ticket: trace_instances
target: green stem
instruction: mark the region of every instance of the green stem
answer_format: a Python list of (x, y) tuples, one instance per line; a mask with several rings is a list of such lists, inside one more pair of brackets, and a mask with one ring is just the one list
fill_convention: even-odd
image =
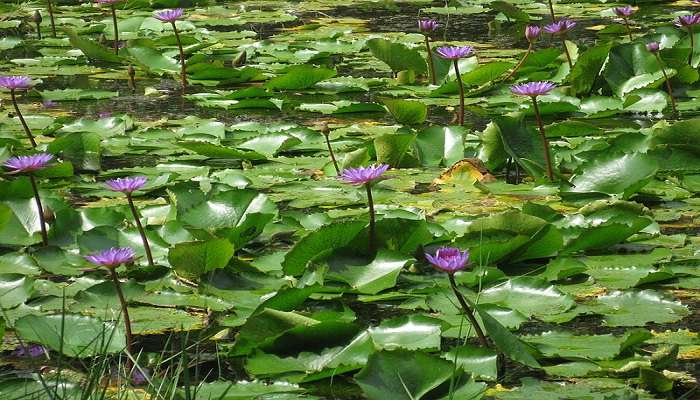
[[(128, 310), (128, 306), (124, 295), (122, 290), (121, 283), (119, 279), (116, 271), (116, 267), (111, 267), (109, 270), (111, 275), (120, 304), (124, 321), (126, 340), (126, 349), (129, 354), (133, 356), (133, 335), (131, 326), (131, 322)], [(131, 363), (128, 357), (127, 359), (127, 370), (131, 369), (130, 367)]]
[(454, 274), (450, 273), (449, 272), (448, 276), (450, 283), (452, 289), (458, 301), (470, 323), (474, 328), (477, 335), (482, 346), (489, 348), (489, 343), (483, 331), (477, 321), (475, 317), (471, 308), (467, 303), (465, 299), (462, 295), (457, 286), (456, 282), (454, 278)]
[(465, 97), (464, 88), (459, 69), (458, 64), (459, 59), (455, 59), (453, 62), (455, 72), (459, 90), (460, 99), (458, 115), (458, 125), (464, 125), (464, 114), (465, 110), (464, 105)]
[(556, 19), (553, 7), (552, 0), (548, 0), (549, 8), (550, 13), (551, 17), (553, 23), (556, 22)]
[(36, 148), (37, 146), (36, 142), (27, 123), (26, 122), (21, 112), (16, 99), (15, 89), (10, 89), (11, 98), (12, 102), (17, 115), (26, 134), (30, 141), (33, 148)]
[(118, 55), (119, 47), (119, 36), (118, 23), (116, 14), (116, 10), (114, 4), (110, 4), (110, 5), (113, 22), (114, 28), (114, 42), (113, 46), (115, 54), (116, 55)]
[(671, 103), (674, 116), (678, 115), (677, 114), (677, 109), (675, 97), (674, 98), (672, 85), (668, 77), (658, 52), (655, 55), (660, 68), (664, 77), (668, 93), (671, 100)]
[(186, 69), (185, 60), (185, 56), (182, 44), (180, 38), (178, 30), (177, 30), (175, 21), (172, 21), (171, 23), (177, 43), (179, 51), (181, 67), (181, 81), (183, 93), (184, 94), (187, 86)]
[(376, 225), (374, 204), (372, 194), (370, 182), (365, 184), (368, 202), (369, 214), (369, 250), (370, 254), (375, 254), (377, 246), (376, 239)]
[(514, 68), (502, 81), (506, 81), (513, 77), (514, 75), (524, 63), (532, 52), (533, 46), (531, 42), (530, 43), (526, 53), (523, 57)]
[(434, 61), (430, 45), (430, 40), (428, 35), (426, 33), (425, 37), (425, 41), (428, 59), (430, 77), (433, 85), (437, 85), (436, 76), (435, 72)]
[(133, 201), (131, 194), (127, 193), (126, 196), (133, 216), (140, 235), (143, 243), (149, 266), (152, 267), (154, 266), (153, 258), (149, 244), (137, 210)]
[(631, 29), (629, 25), (629, 22), (627, 18), (623, 18), (624, 23), (626, 27), (629, 37), (630, 41), (633, 41), (633, 38)]
[(334, 152), (330, 142), (329, 135), (328, 133), (324, 133), (324, 135), (326, 143), (329, 153), (331, 159), (335, 170), (337, 175), (340, 175), (340, 171), (338, 163), (334, 154)]
[(690, 52), (688, 60), (689, 66), (693, 67), (692, 66), (692, 62), (694, 50), (694, 38), (692, 26), (688, 25), (688, 31), (690, 39)]
[(44, 212), (35, 178), (34, 176), (30, 174), (29, 178), (33, 191), (39, 217), (41, 232), (43, 246), (48, 246), (48, 234), (46, 228)]
[(547, 173), (548, 178), (551, 183), (554, 179), (553, 169), (550, 154), (549, 143), (545, 132), (540, 113), (536, 97), (532, 96), (533, 103), (533, 107), (542, 142)]
[(51, 27), (52, 31), (52, 36), (55, 38), (57, 36), (56, 34), (55, 19), (54, 21), (53, 7), (52, 0), (47, 0), (48, 11), (50, 16)]
[(573, 63), (569, 52), (566, 43), (566, 35), (561, 35), (562, 44), (565, 52), (570, 69), (573, 68)]

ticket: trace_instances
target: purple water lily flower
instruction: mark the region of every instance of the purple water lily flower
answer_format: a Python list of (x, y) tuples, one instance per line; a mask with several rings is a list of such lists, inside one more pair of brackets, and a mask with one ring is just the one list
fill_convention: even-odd
[(379, 164), (377, 165), (372, 165), (368, 167), (350, 168), (343, 170), (340, 179), (347, 183), (355, 185), (363, 185), (378, 179), (388, 170), (389, 166), (385, 164)]
[(177, 9), (165, 10), (154, 13), (154, 18), (155, 18), (163, 22), (168, 22), (172, 23), (178, 20), (183, 16), (184, 12), (184, 8), (175, 8)]
[(48, 353), (45, 347), (41, 345), (37, 344), (30, 344), (27, 346), (18, 345), (12, 353), (13, 356), (18, 357), (25, 357), (34, 358), (42, 356)]
[(637, 10), (631, 6), (627, 5), (628, 6), (620, 7), (615, 7), (611, 10), (619, 17), (625, 18), (629, 17), (634, 14)]
[(142, 188), (147, 182), (147, 178), (144, 176), (137, 176), (131, 177), (119, 178), (105, 181), (105, 183), (111, 190), (124, 193), (131, 193)]
[(420, 31), (426, 33), (434, 32), (439, 26), (439, 25), (438, 21), (430, 19), (423, 19), (418, 21), (418, 26)]
[(536, 82), (531, 82), (520, 84), (515, 85), (511, 87), (511, 93), (522, 96), (534, 97), (548, 94), (552, 90), (557, 87), (554, 83), (547, 81), (540, 81)]
[(649, 52), (656, 53), (660, 50), (660, 44), (657, 42), (651, 42), (646, 44), (646, 47)]
[(538, 39), (540, 35), (542, 30), (539, 26), (533, 25), (528, 25), (525, 30), (525, 35), (526, 39), (530, 42), (534, 42)]
[(112, 248), (101, 251), (92, 255), (85, 256), (85, 259), (96, 265), (111, 268), (124, 264), (133, 262), (135, 258), (135, 254), (133, 249), (129, 247), (122, 248)]
[(113, 114), (109, 111), (102, 111), (98, 113), (98, 118), (102, 119), (105, 118), (110, 118), (112, 115)]
[(474, 52), (474, 48), (471, 46), (446, 46), (444, 47), (439, 47), (435, 50), (441, 58), (449, 60), (456, 60), (467, 57), (471, 56)]
[(685, 15), (677, 17), (674, 23), (677, 27), (684, 28), (692, 27), (692, 26), (700, 24), (700, 14), (695, 14), (691, 15)]
[(571, 30), (577, 25), (576, 22), (569, 19), (563, 19), (556, 22), (549, 24), (544, 27), (544, 31), (551, 34), (556, 34), (561, 35), (565, 34)]
[(467, 251), (462, 252), (460, 249), (451, 247), (443, 247), (436, 251), (435, 255), (425, 253), (426, 258), (434, 267), (450, 274), (453, 274), (458, 271), (463, 269), (467, 266), (469, 259), (469, 252)]
[(10, 174), (28, 173), (40, 170), (46, 167), (53, 158), (53, 154), (43, 153), (38, 153), (33, 155), (12, 157), (4, 163), (5, 167), (12, 170)]
[(95, 0), (96, 2), (97, 3), (102, 5), (107, 4), (114, 4), (122, 1), (124, 0)]
[(52, 108), (57, 106), (57, 103), (52, 100), (45, 100), (42, 102), (42, 106), (45, 108)]
[(28, 89), (34, 86), (34, 84), (29, 76), (0, 76), (0, 86), (10, 90), (23, 89)]

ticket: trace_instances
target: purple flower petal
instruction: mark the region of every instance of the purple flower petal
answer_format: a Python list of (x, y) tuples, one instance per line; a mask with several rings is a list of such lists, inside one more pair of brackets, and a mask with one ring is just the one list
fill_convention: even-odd
[(129, 194), (133, 192), (142, 188), (147, 182), (147, 178), (143, 176), (137, 176), (131, 177), (119, 178), (105, 181), (105, 183), (111, 190), (115, 191)]
[(556, 87), (556, 84), (546, 81), (542, 81), (538, 82), (531, 82), (520, 84), (515, 85), (511, 87), (511, 92), (516, 95), (534, 97), (547, 94)]
[(53, 158), (53, 154), (43, 153), (39, 153), (33, 155), (12, 157), (3, 164), (6, 168), (10, 169), (12, 174), (26, 173), (40, 170), (46, 167)]
[(563, 19), (548, 25), (544, 26), (544, 31), (551, 34), (557, 34), (562, 35), (568, 32), (574, 28), (577, 24), (573, 21), (568, 19)]
[(425, 33), (434, 32), (439, 26), (439, 25), (438, 21), (430, 19), (424, 19), (418, 21), (418, 26), (420, 31)]
[(34, 86), (34, 84), (29, 76), (0, 76), (0, 86), (10, 90), (21, 89), (28, 89)]
[(536, 41), (539, 37), (542, 29), (538, 26), (532, 25), (530, 25), (526, 27), (525, 31), (525, 35), (526, 39), (530, 42), (532, 42)]
[(453, 274), (458, 271), (464, 269), (468, 265), (469, 259), (469, 252), (467, 251), (462, 252), (460, 249), (451, 247), (443, 247), (436, 251), (435, 255), (425, 253), (425, 256), (429, 263), (433, 265), (436, 268), (448, 273)]
[(123, 248), (111, 248), (92, 255), (85, 256), (85, 259), (96, 265), (111, 268), (113, 268), (123, 264), (133, 262), (135, 258), (135, 254), (133, 249), (129, 247)]
[(472, 55), (474, 51), (473, 47), (469, 46), (446, 46), (444, 47), (439, 47), (435, 50), (441, 58), (449, 60), (455, 60), (468, 57)]
[(154, 13), (154, 17), (159, 20), (165, 22), (174, 22), (178, 20), (183, 16), (184, 12), (183, 8), (177, 8), (170, 10), (165, 10)]
[(615, 7), (612, 9), (615, 14), (619, 17), (627, 18), (636, 12), (636, 9), (628, 5), (627, 6), (621, 7)]
[(362, 185), (378, 179), (388, 170), (389, 166), (385, 164), (380, 164), (376, 165), (372, 165), (368, 167), (350, 168), (343, 170), (339, 179), (354, 185)]
[(685, 15), (677, 17), (675, 21), (675, 25), (682, 28), (685, 27), (685, 28), (689, 28), (695, 25), (700, 24), (700, 14), (695, 14), (691, 15)]

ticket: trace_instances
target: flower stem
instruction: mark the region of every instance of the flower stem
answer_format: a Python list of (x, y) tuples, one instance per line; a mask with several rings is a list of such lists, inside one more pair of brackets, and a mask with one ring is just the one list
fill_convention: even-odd
[(693, 67), (692, 66), (692, 62), (694, 49), (694, 38), (692, 26), (688, 25), (688, 31), (690, 39), (690, 52), (688, 60), (689, 66)]
[(427, 53), (429, 67), (429, 71), (432, 84), (435, 85), (437, 84), (435, 72), (435, 69), (433, 57), (430, 45), (430, 39), (428, 35), (426, 33), (425, 37), (425, 41)]
[(668, 94), (671, 100), (671, 103), (674, 116), (678, 115), (677, 114), (676, 100), (673, 94), (673, 90), (672, 85), (663, 65), (660, 57), (658, 53), (654, 53), (665, 80), (666, 85)]
[(540, 134), (543, 146), (544, 155), (547, 173), (548, 178), (551, 183), (554, 179), (554, 177), (549, 148), (549, 143), (545, 132), (540, 113), (536, 97), (532, 97), (534, 111)]
[(477, 321), (475, 317), (471, 308), (467, 303), (465, 299), (462, 295), (458, 288), (453, 274), (449, 273), (448, 276), (450, 283), (452, 289), (464, 313), (468, 319), (470, 323), (474, 328), (477, 335), (482, 346), (486, 347), (490, 347), (487, 339), (483, 331)]
[(133, 216), (143, 243), (149, 266), (153, 268), (154, 264), (153, 259), (151, 251), (143, 226), (142, 226), (138, 212), (134, 204), (133, 199), (130, 193), (127, 193), (126, 196)]
[(550, 13), (551, 17), (553, 23), (556, 22), (556, 19), (553, 7), (552, 0), (548, 0), (549, 8)]
[(186, 69), (185, 60), (185, 56), (178, 30), (177, 30), (175, 21), (172, 21), (171, 23), (177, 43), (179, 51), (181, 67), (181, 81), (183, 93), (184, 94), (187, 86)]
[(128, 71), (129, 81), (129, 85), (132, 92), (133, 94), (136, 90), (135, 74), (136, 72), (134, 68), (131, 64), (130, 64), (127, 71)]
[(566, 44), (566, 37), (565, 35), (561, 35), (561, 37), (563, 48), (565, 52), (570, 69), (571, 68), (573, 68), (573, 64), (568, 48)]
[(40, 40), (42, 39), (41, 26), (41, 24), (38, 20), (36, 23), (37, 35), (37, 39)]
[(338, 164), (332, 147), (330, 141), (329, 137), (329, 133), (328, 131), (324, 131), (323, 133), (329, 153), (331, 159), (335, 170), (337, 175), (340, 175), (340, 169)]
[(116, 14), (116, 10), (114, 4), (110, 4), (110, 5), (113, 22), (114, 28), (114, 44), (113, 44), (115, 55), (118, 55), (119, 47), (119, 36), (118, 23)]
[(458, 115), (458, 125), (464, 125), (464, 88), (459, 69), (458, 64), (458, 60), (453, 60), (453, 63), (459, 90), (460, 100)]
[(371, 186), (368, 182), (367, 184), (365, 184), (367, 194), (369, 213), (369, 250), (371, 254), (374, 254), (377, 246), (376, 241), (376, 226), (374, 205), (371, 188)]
[(29, 174), (29, 178), (33, 191), (39, 217), (40, 225), (41, 230), (42, 242), (44, 246), (48, 246), (48, 237), (45, 220), (44, 211), (42, 205), (35, 178), (32, 174)]
[[(128, 310), (128, 306), (122, 290), (121, 283), (119, 279), (116, 271), (116, 267), (111, 267), (109, 269), (115, 288), (117, 294), (120, 302), (122, 313), (124, 320), (125, 331), (126, 337), (126, 349), (128, 353), (133, 355), (133, 335), (132, 331), (130, 318)], [(127, 361), (127, 369), (130, 369), (129, 365), (131, 364), (130, 361)]]
[(627, 18), (623, 18), (624, 23), (626, 27), (630, 41), (633, 41), (633, 38), (631, 29), (629, 25), (629, 22)]
[(56, 35), (57, 37), (56, 32), (55, 21), (53, 11), (53, 7), (52, 0), (47, 0), (48, 11), (49, 13), (51, 25), (52, 35), (55, 39)]
[(33, 148), (36, 148), (37, 146), (36, 142), (21, 112), (16, 99), (15, 89), (11, 89), (10, 92), (14, 108), (24, 130), (31, 143)]
[(506, 81), (513, 77), (514, 75), (524, 63), (532, 52), (533, 47), (532, 43), (530, 43), (527, 50), (526, 54), (523, 57), (513, 69), (502, 81)]

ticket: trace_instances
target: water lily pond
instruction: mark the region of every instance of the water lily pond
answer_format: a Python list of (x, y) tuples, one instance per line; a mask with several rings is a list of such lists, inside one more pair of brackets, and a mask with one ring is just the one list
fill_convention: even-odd
[(5, 0), (0, 3), (0, 228), (0, 400), (268, 400), (315, 399), (426, 400), (700, 399), (700, 238), (700, 2), (573, 0), (310, 0)]

